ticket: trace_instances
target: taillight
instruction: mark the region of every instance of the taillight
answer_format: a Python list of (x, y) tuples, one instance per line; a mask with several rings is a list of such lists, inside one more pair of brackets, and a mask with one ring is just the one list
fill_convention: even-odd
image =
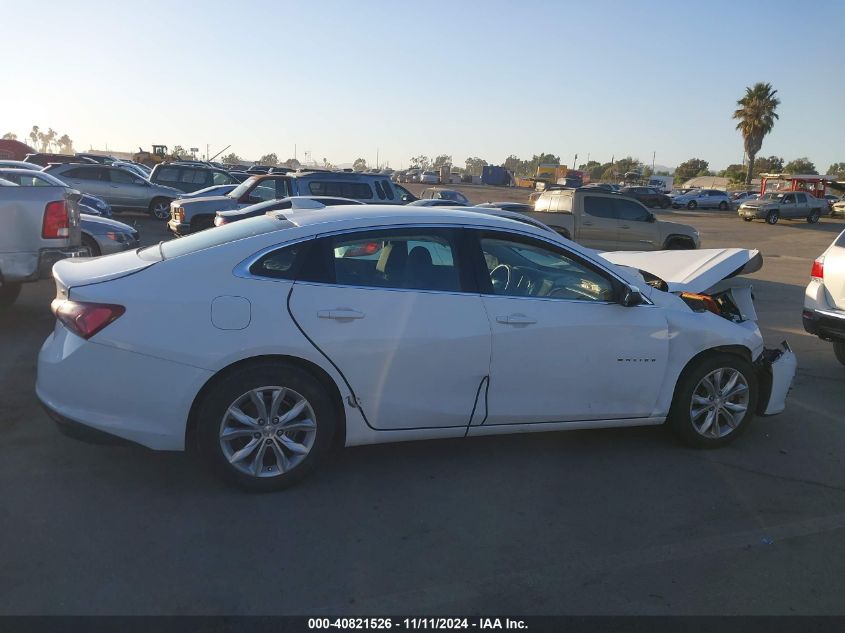
[(216, 215), (214, 221), (214, 226), (222, 226), (228, 223), (228, 221), (225, 217), (218, 215)]
[(65, 200), (60, 200), (47, 203), (44, 213), (42, 228), (42, 238), (47, 239), (52, 239), (67, 238), (69, 235), (69, 220), (67, 207)]
[(812, 280), (819, 281), (824, 281), (824, 258), (823, 256), (816, 259), (813, 263), (811, 272), (811, 276)]
[(52, 302), (51, 309), (59, 321), (75, 334), (87, 340), (125, 313), (125, 307), (120, 305), (70, 301), (70, 300), (56, 300)]
[(681, 297), (693, 310), (701, 312), (705, 311), (709, 311), (717, 315), (721, 316), (721, 311), (717, 303), (711, 296), (703, 294), (685, 293), (681, 293)]

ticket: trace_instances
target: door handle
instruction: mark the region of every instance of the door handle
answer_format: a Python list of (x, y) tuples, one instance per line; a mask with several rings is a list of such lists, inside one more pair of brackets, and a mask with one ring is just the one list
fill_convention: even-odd
[(535, 324), (537, 320), (522, 314), (512, 314), (505, 316), (497, 316), (496, 320), (498, 323), (514, 325), (522, 325)]
[(364, 318), (365, 314), (356, 310), (345, 308), (335, 308), (337, 309), (325, 310), (318, 310), (318, 318), (340, 320), (348, 320)]

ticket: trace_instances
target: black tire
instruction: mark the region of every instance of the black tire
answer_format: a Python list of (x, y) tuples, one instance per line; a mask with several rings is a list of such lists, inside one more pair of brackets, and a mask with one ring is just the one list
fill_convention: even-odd
[(741, 218), (746, 222), (750, 222), (754, 219), (753, 218), (745, 217)]
[(191, 233), (198, 232), (210, 228), (214, 228), (214, 216), (208, 215), (201, 215), (193, 218), (190, 223), (191, 229)]
[(670, 201), (663, 201), (660, 206), (660, 208), (665, 210), (672, 206)]
[(696, 209), (698, 205), (696, 201), (692, 200), (687, 203), (686, 207), (691, 210)]
[(22, 288), (22, 284), (18, 283), (8, 283), (0, 282), (0, 310), (7, 308), (14, 304), (18, 297)]
[(148, 208), (148, 212), (154, 219), (161, 220), (168, 220), (170, 216), (170, 210), (169, 206), (172, 199), (161, 197), (157, 197), (152, 200)]
[(768, 212), (765, 219), (766, 223), (773, 225), (777, 224), (779, 220), (779, 211), (773, 210)]
[(838, 361), (843, 365), (845, 365), (845, 340), (834, 340), (833, 345), (834, 353)]
[(721, 202), (720, 202), (718, 207), (720, 211), (721, 210), (724, 211), (728, 209), (728, 205), (727, 202), (723, 201)]
[(82, 237), (82, 245), (87, 248), (91, 257), (96, 257), (102, 255), (101, 250), (98, 245), (94, 239), (88, 236), (83, 234)]
[(813, 210), (810, 214), (806, 219), (807, 223), (813, 224), (818, 223), (821, 213), (819, 210)]
[(690, 240), (682, 238), (670, 238), (666, 243), (663, 250), (694, 250), (696, 245)]
[[(721, 447), (731, 442), (748, 428), (757, 405), (758, 388), (755, 370), (750, 363), (737, 355), (718, 353), (704, 356), (694, 362), (684, 370), (676, 386), (674, 395), (668, 418), (669, 427), (683, 442), (691, 447), (705, 449)], [(725, 434), (718, 437), (702, 434), (693, 423), (691, 411), (694, 393), (704, 378), (719, 369), (731, 369), (742, 375), (747, 386), (747, 399), (746, 408), (742, 418), (737, 421), (735, 427), (725, 424), (727, 428)], [(720, 415), (716, 415), (720, 429), (724, 420)], [(708, 417), (705, 412), (703, 417), (696, 418), (703, 424)]]
[[(210, 389), (198, 407), (196, 431), (197, 448), (203, 459), (216, 475), (247, 490), (258, 492), (268, 492), (284, 489), (298, 482), (314, 468), (330, 449), (337, 424), (337, 412), (323, 385), (304, 369), (285, 363), (267, 361), (244, 367), (226, 376)], [(246, 473), (231, 464), (224, 451), (220, 437), (226, 412), (244, 395), (255, 389), (267, 386), (278, 386), (304, 398), (313, 411), (315, 427), (313, 442), (307, 455), (289, 470), (268, 476), (257, 476)], [(260, 439), (265, 431), (253, 433), (243, 439), (247, 442), (258, 439), (256, 450), (270, 450), (262, 443), (272, 446), (275, 436), (268, 426), (268, 439)], [(266, 462), (279, 463), (273, 452), (265, 453), (260, 460), (260, 471), (264, 472)], [(287, 457), (294, 459), (296, 453), (290, 453)], [(254, 450), (248, 457), (256, 456)]]

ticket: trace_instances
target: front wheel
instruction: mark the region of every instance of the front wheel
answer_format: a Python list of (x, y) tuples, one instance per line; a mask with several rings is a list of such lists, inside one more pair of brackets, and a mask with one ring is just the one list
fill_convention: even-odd
[(676, 387), (669, 415), (669, 425), (682, 441), (695, 448), (714, 448), (728, 444), (746, 429), (752, 418), (757, 402), (757, 381), (753, 366), (741, 357), (728, 354), (718, 354), (702, 358), (684, 372)]
[(170, 216), (170, 200), (166, 198), (156, 198), (151, 201), (148, 211), (150, 215), (157, 220), (167, 220)]
[(723, 202), (720, 202), (718, 208), (723, 211), (727, 210), (728, 206), (728, 205), (725, 201), (721, 201)]
[(833, 343), (834, 353), (837, 359), (841, 364), (845, 365), (845, 340), (835, 340)]
[(330, 448), (336, 425), (337, 412), (324, 387), (309, 373), (293, 365), (267, 362), (237, 370), (215, 385), (200, 405), (197, 422), (197, 438), (199, 451), (212, 470), (221, 477), (248, 490), (265, 492), (283, 489), (295, 483), (311, 471)]
[(776, 209), (768, 212), (766, 216), (765, 220), (768, 224), (773, 225), (777, 224), (779, 220), (779, 213)]
[(672, 206), (670, 201), (663, 201), (660, 206), (661, 209), (667, 209), (671, 206)]
[(6, 283), (0, 282), (0, 310), (9, 307), (14, 304), (18, 297), (22, 288), (22, 284), (18, 283)]
[(746, 222), (751, 222), (753, 219), (754, 218), (746, 217), (741, 218)]
[(821, 213), (819, 210), (813, 210), (810, 214), (806, 219), (807, 223), (813, 224), (818, 223)]
[(692, 201), (689, 201), (687, 205), (686, 205), (688, 209), (692, 210), (697, 208), (697, 202), (694, 200), (690, 200)]

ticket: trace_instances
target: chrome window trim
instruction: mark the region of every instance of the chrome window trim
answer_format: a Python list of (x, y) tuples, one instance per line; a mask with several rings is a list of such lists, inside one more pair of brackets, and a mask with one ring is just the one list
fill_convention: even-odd
[[(629, 282), (586, 253), (572, 252), (567, 246), (548, 238), (558, 235), (541, 235), (508, 227), (458, 223), (441, 223), (384, 224), (342, 229), (313, 234), (277, 243), (262, 249), (238, 263), (233, 269), (233, 273), (236, 277), (253, 280), (294, 282), (295, 280), (256, 275), (249, 271), (250, 267), (262, 257), (275, 250), (302, 242), (340, 235), (374, 231), (436, 228), (481, 230), (496, 231), (524, 236), (542, 241), (586, 260), (624, 286), (631, 287)], [(601, 305), (621, 305), (616, 302), (601, 302), (597, 301), (540, 297), (514, 297), (503, 295), (488, 295), (474, 292), (429, 290), (396, 288), (385, 288), (374, 286), (356, 286), (308, 281), (302, 281), (297, 283), (346, 288), (385, 290), (408, 292), (431, 292), (441, 294), (450, 294), (488, 296), (504, 298), (552, 301), (568, 301)], [(644, 303), (634, 307), (652, 306), (653, 302), (643, 294)]]

